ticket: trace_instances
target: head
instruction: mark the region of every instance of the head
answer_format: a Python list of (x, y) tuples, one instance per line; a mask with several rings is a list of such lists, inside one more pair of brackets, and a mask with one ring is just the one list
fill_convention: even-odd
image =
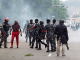
[(59, 24), (64, 24), (64, 20), (61, 19), (59, 22)]
[(35, 23), (38, 23), (38, 19), (35, 19)]
[(53, 24), (56, 23), (56, 19), (53, 19)]
[(9, 19), (7, 18), (5, 18), (5, 23), (8, 23)]
[(50, 23), (50, 19), (46, 19), (48, 20), (45, 22)]
[(29, 23), (28, 19), (27, 21), (26, 19), (26, 23)]
[(40, 21), (40, 25), (43, 25), (45, 23), (42, 21)]
[(19, 23), (18, 22), (16, 19), (14, 23), (15, 25)]
[(32, 18), (30, 21), (31, 25), (33, 22)]

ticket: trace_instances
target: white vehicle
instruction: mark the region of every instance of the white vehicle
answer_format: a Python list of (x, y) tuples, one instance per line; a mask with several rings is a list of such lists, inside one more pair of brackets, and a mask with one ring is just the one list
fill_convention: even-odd
[(70, 27), (70, 23), (69, 22), (65, 22), (64, 25), (68, 27)]

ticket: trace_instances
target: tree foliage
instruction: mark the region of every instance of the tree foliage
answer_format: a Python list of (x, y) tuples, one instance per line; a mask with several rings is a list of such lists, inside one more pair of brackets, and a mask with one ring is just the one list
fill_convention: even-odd
[[(48, 18), (52, 19), (52, 16), (55, 16), (54, 18), (58, 20), (60, 20), (60, 19), (66, 19), (68, 17), (68, 14), (67, 14), (67, 9), (63, 7), (54, 7), (53, 5), (59, 5), (60, 4), (60, 5), (64, 5), (64, 4), (61, 4), (59, 0), (0, 0), (0, 13), (1, 15), (0, 16), (1, 19), (4, 19), (5, 17), (10, 16), (11, 17), (13, 12), (14, 13), (16, 11), (17, 12), (17, 14), (20, 14), (21, 10), (23, 8), (24, 5), (28, 5), (31, 8), (31, 12), (33, 12), (33, 17), (40, 18), (43, 20), (47, 19)], [(15, 8), (17, 8), (16, 10)], [(6, 14), (4, 12), (6, 12)], [(13, 14), (16, 15), (16, 14)], [(3, 10), (3, 9), (5, 9)], [(26, 8), (26, 7), (25, 7)], [(15, 10), (14, 9), (15, 9)], [(9, 13), (9, 14), (8, 14)]]

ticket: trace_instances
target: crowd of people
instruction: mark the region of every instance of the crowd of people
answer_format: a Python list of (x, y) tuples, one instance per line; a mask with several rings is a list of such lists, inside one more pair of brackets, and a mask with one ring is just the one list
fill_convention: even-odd
[[(59, 23), (59, 25), (56, 25), (56, 19), (53, 19), (53, 24), (50, 23), (50, 19), (48, 19), (46, 20), (47, 26), (46, 24), (45, 26), (43, 21), (38, 22), (40, 21), (37, 19), (35, 19), (35, 23), (34, 24), (32, 19), (31, 18), (30, 23), (28, 22), (24, 28), (25, 28), (26, 32), (25, 31), (26, 35), (26, 43), (28, 39), (29, 36), (29, 44), (30, 48), (34, 48), (34, 46), (35, 40), (36, 42), (36, 46), (35, 47), (37, 50), (41, 50), (42, 48), (41, 49), (41, 44), (43, 44), (47, 50), (46, 52), (51, 52), (49, 51), (53, 52), (57, 51), (57, 56), (60, 56), (60, 47), (62, 43), (62, 56), (65, 56), (65, 47), (66, 45), (68, 50), (69, 50), (68, 43), (67, 44), (68, 39), (68, 35), (67, 28), (64, 24), (64, 20), (60, 20)], [(17, 48), (20, 48), (18, 47), (19, 41), (19, 32), (22, 37), (22, 32), (19, 24), (18, 21), (15, 21), (13, 25), (11, 27), (8, 22), (10, 20), (7, 18), (5, 18), (5, 21), (2, 25), (0, 29), (1, 30), (0, 37), (1, 39), (0, 44), (0, 48), (3, 48), (1, 46), (4, 40), (4, 48), (7, 48), (7, 37), (9, 36), (8, 32), (10, 28), (10, 36), (11, 34), (11, 30), (12, 32), (11, 47), (9, 48), (13, 48), (13, 45), (14, 37), (16, 37)], [(41, 40), (46, 40), (46, 44), (44, 41)], [(50, 46), (48, 45), (51, 45), (51, 49), (49, 49)], [(57, 36), (57, 40), (56, 39)], [(55, 42), (57, 41), (57, 43)], [(55, 45), (57, 44), (57, 46)]]

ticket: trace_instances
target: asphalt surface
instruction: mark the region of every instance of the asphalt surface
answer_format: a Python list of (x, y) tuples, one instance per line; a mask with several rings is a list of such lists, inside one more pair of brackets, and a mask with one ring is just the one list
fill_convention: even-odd
[[(20, 37), (19, 48), (16, 48), (16, 43), (15, 39), (14, 42), (13, 49), (10, 48), (11, 44), (10, 45), (11, 37), (10, 35), (8, 39), (9, 44), (8, 42), (8, 47), (6, 50), (2, 45), (2, 48), (0, 50), (0, 60), (80, 60), (80, 47), (79, 49), (80, 45), (80, 29), (77, 31), (73, 31), (68, 28), (69, 36), (69, 49), (68, 51), (66, 47), (65, 46), (66, 51), (65, 52), (66, 56), (64, 57), (63, 58), (61, 53), (59, 57), (58, 58), (56, 52), (48, 52), (50, 53), (46, 52), (45, 46), (43, 44), (42, 46), (42, 50), (36, 50), (35, 48), (31, 49), (28, 42), (27, 44), (25, 41), (25, 36), (24, 33), (22, 37)], [(30, 54), (30, 53), (34, 55), (32, 56), (26, 56), (24, 55)]]

